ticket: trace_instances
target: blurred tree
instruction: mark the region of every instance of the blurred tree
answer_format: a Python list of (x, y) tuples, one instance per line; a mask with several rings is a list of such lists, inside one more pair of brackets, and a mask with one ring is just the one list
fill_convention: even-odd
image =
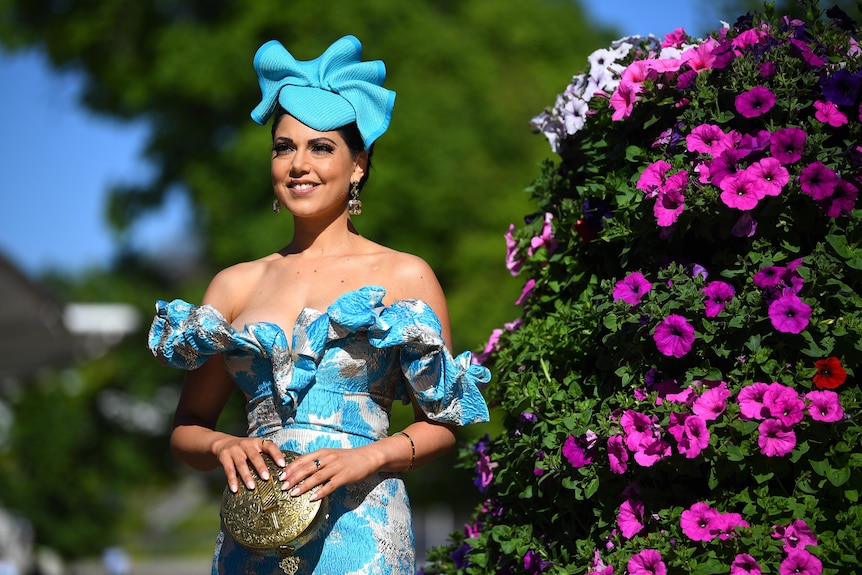
[[(155, 171), (151, 180), (113, 188), (107, 213), (121, 243), (133, 224), (162, 205), (170, 194), (187, 195), (195, 215), (185, 243), (138, 253), (121, 250), (112, 267), (73, 278), (47, 278), (63, 300), (132, 302), (148, 317), (154, 299), (179, 297), (197, 302), (207, 281), (217, 269), (276, 251), (290, 238), (290, 217), (272, 215), (269, 175), (269, 130), (253, 124), (248, 115), (260, 95), (251, 63), (254, 50), (267, 39), (280, 39), (298, 59), (314, 58), (337, 37), (352, 33), (364, 42), (364, 59), (383, 59), (388, 71), (387, 86), (398, 92), (392, 126), (376, 146), (374, 166), (357, 227), (371, 239), (424, 257), (435, 268), (448, 295), (456, 348), (480, 348), (492, 329), (517, 315), (512, 303), (522, 287), (505, 270), (503, 235), (510, 221), (526, 212), (529, 196), (522, 192), (549, 151), (543, 138), (531, 134), (528, 123), (561, 90), (560, 71), (576, 69), (590, 51), (609, 42), (612, 33), (587, 24), (577, 3), (566, 0), (529, 0), (513, 2), (430, 0), (410, 2), (379, 1), (326, 3), (296, 0), (288, 4), (221, 0), (57, 0), (35, 3), (28, 0), (0, 0), (0, 47), (43, 49), (57, 68), (82, 71), (85, 82), (82, 103), (92, 111), (120, 119), (146, 119), (151, 128), (145, 152)], [(129, 504), (129, 495), (168, 481), (180, 470), (168, 457), (165, 427), (147, 431), (134, 426), (137, 401), (169, 416), (164, 390), (177, 390), (182, 374), (159, 367), (143, 348), (144, 331), (105, 357), (66, 373), (49, 376), (10, 399), (17, 418), (8, 445), (0, 446), (0, 505), (22, 509), (34, 520), (39, 539), (71, 555), (91, 555), (118, 535), (117, 527), (135, 521), (115, 506)], [(465, 478), (449, 473), (447, 461), (409, 478), (412, 497), (419, 505), (445, 491), (447, 499), (470, 490), (448, 489), (445, 482)], [(235, 411), (225, 417), (224, 426), (243, 429), (240, 397)], [(48, 464), (32, 446), (51, 444)], [(57, 522), (58, 499), (75, 498), (63, 508), (63, 521)], [(220, 490), (223, 478), (213, 476), (213, 492)], [(70, 396), (68, 378), (77, 382)], [(127, 406), (112, 412), (106, 405)]]

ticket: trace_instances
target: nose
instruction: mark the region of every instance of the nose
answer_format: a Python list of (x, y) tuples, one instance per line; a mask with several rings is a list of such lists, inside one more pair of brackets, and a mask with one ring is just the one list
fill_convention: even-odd
[(292, 158), (290, 171), (291, 175), (296, 175), (308, 173), (308, 151), (300, 149), (295, 151)]

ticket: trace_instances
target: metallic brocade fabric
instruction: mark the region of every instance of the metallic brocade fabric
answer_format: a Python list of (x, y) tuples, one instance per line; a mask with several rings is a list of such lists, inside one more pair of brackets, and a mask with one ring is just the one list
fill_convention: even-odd
[[(282, 449), (304, 453), (323, 448), (354, 448), (388, 436), (390, 411), (393, 401), (410, 402), (409, 388), (430, 420), (459, 425), (488, 421), (488, 409), (478, 387), (490, 379), (488, 369), (472, 363), (470, 351), (453, 357), (445, 347), (438, 318), (427, 304), (414, 298), (383, 306), (384, 288), (370, 286), (342, 295), (324, 312), (305, 307), (298, 317), (290, 341), (280, 326), (260, 321), (236, 330), (213, 306), (195, 306), (179, 300), (158, 302), (148, 341), (152, 353), (164, 364), (183, 369), (194, 369), (216, 354), (222, 354), (228, 372), (247, 397), (248, 435), (271, 439)], [(299, 575), (413, 575), (415, 571), (414, 541), (409, 501), (400, 474), (382, 473), (339, 489), (330, 496), (330, 516), (316, 537), (297, 551)], [(278, 559), (255, 555), (239, 546), (222, 528), (217, 538), (212, 574), (283, 574)]]

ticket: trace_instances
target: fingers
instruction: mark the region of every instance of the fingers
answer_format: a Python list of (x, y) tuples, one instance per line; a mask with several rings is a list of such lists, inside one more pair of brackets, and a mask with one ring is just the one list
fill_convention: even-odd
[(317, 487), (318, 489), (309, 499), (316, 500), (335, 488), (331, 487), (321, 494), (320, 489), (332, 480), (337, 470), (337, 456), (334, 451), (322, 450), (299, 457), (290, 463), (280, 477), (283, 481), (282, 490), (290, 490), (290, 496), (298, 496)]
[(283, 467), (286, 463), (283, 455), (279, 448), (272, 440), (266, 439), (262, 441), (258, 438), (244, 438), (238, 440), (224, 449), (219, 453), (219, 459), (225, 471), (228, 486), (232, 492), (237, 493), (240, 482), (248, 489), (252, 490), (256, 488), (255, 475), (264, 481), (268, 481), (270, 477), (270, 471), (262, 455), (265, 452), (277, 465)]

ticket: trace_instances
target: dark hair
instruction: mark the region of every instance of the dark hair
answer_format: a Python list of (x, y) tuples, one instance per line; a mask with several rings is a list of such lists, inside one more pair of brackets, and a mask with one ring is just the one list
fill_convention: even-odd
[[(365, 151), (364, 142), (356, 122), (352, 122), (335, 130), (341, 135), (348, 147), (354, 159), (363, 151)], [(274, 141), (276, 128), (283, 116), (290, 114), (279, 104), (273, 114), (273, 120), (271, 128), (271, 136)], [(359, 190), (363, 189), (369, 177), (372, 163), (371, 162), (374, 145), (373, 143), (367, 153), (367, 161), (365, 170), (363, 176), (358, 184)]]

